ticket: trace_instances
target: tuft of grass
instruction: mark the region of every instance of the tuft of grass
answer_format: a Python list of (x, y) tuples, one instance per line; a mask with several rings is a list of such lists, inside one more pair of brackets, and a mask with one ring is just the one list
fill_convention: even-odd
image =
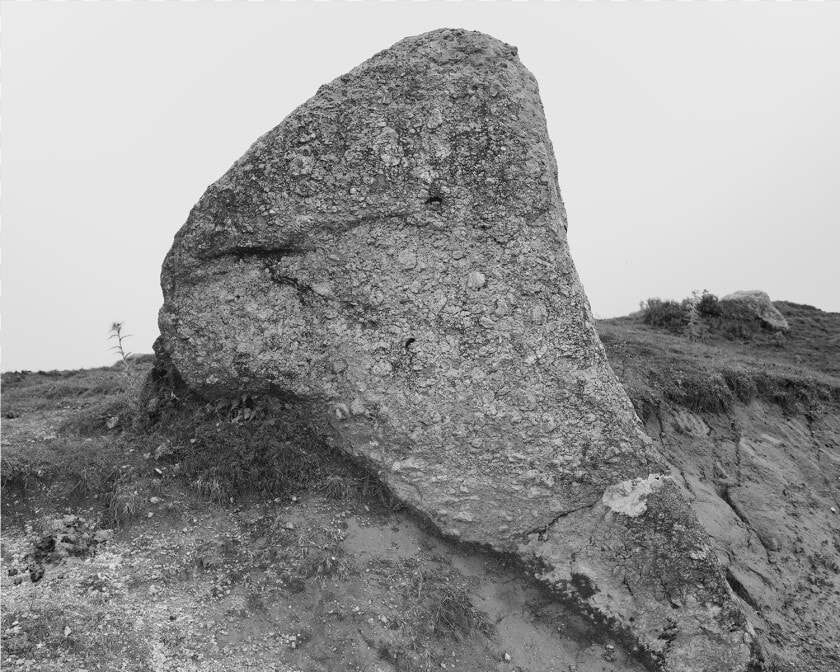
[[(836, 365), (829, 333), (825, 338), (827, 351), (814, 351), (808, 345), (808, 336), (794, 333), (794, 320), (785, 350), (775, 347), (770, 337), (745, 344), (736, 344), (722, 336), (706, 332), (702, 344), (648, 328), (638, 316), (599, 321), (597, 328), (610, 360), (618, 364), (614, 369), (643, 421), (655, 413), (664, 400), (696, 412), (725, 413), (737, 402), (744, 404), (759, 400), (780, 406), (786, 411), (799, 410), (809, 412), (840, 400), (840, 379), (827, 373)], [(809, 357), (818, 370), (803, 367), (805, 356)], [(840, 319), (832, 326), (840, 336)], [(823, 314), (828, 321), (833, 314)]]
[(451, 637), (459, 640), (476, 631), (489, 636), (493, 630), (486, 614), (476, 609), (466, 588), (460, 585), (446, 584), (433, 594), (429, 607), (432, 618), (431, 622), (433, 630), (438, 636)]
[(12, 444), (4, 448), (1, 459), (2, 473), (0, 480), (3, 490), (13, 489), (23, 496), (36, 485), (49, 485), (57, 481), (65, 484), (65, 496), (73, 494), (86, 497), (103, 496), (109, 492), (125, 458), (124, 449), (119, 445), (101, 438), (82, 441), (60, 437), (29, 444)]
[(696, 370), (681, 369), (669, 371), (667, 375), (661, 378), (661, 384), (664, 395), (667, 399), (681, 405), (690, 410), (696, 412), (721, 413), (730, 409), (733, 401), (733, 395), (723, 376), (717, 372), (702, 369)]
[(59, 424), (58, 431), (63, 434), (85, 437), (101, 435), (112, 431), (130, 428), (134, 422), (136, 413), (135, 404), (129, 393), (120, 392), (115, 395), (77, 411), (68, 417)]
[(415, 559), (408, 558), (395, 563), (388, 563), (369, 567), (371, 571), (382, 575), (402, 603), (395, 621), (397, 627), (412, 634), (415, 640), (415, 648), (421, 648), (420, 641), (424, 638), (448, 638), (460, 641), (476, 634), (493, 637), (494, 628), (487, 615), (475, 607), (468, 586), (468, 580), (454, 568), (432, 571), (421, 568)]
[(218, 502), (253, 494), (265, 497), (288, 496), (303, 489), (319, 486), (326, 476), (325, 448), (320, 439), (303, 421), (301, 417), (293, 413), (254, 422), (236, 422), (219, 417), (215, 410), (208, 413), (199, 412), (162, 430), (170, 438), (173, 448), (166, 459), (179, 464), (178, 477), (193, 487), (198, 493)]
[(106, 496), (107, 508), (107, 517), (109, 526), (115, 528), (125, 527), (136, 518), (144, 498), (138, 484), (129, 476), (122, 476), (116, 479)]
[(321, 487), (321, 491), (327, 499), (336, 500), (345, 500), (351, 497), (355, 490), (355, 483), (350, 479), (345, 476), (337, 474), (330, 474), (325, 478)]
[(739, 368), (723, 370), (721, 374), (724, 381), (727, 387), (732, 393), (736, 399), (742, 403), (746, 404), (759, 396), (759, 390), (754, 374)]

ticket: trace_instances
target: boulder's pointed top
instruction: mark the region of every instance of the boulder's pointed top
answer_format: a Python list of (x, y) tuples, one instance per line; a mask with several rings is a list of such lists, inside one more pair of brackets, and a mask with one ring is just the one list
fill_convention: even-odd
[[(382, 85), (390, 88), (399, 87), (399, 79), (407, 74), (399, 69), (422, 73), (427, 79), (428, 84), (440, 84), (439, 77), (465, 71), (478, 82), (486, 78), (502, 78), (506, 87), (516, 89), (515, 79), (527, 84), (538, 97), (536, 81), (519, 60), (517, 48), (485, 33), (457, 28), (441, 28), (414, 36), (407, 37), (384, 49), (321, 89), (338, 84), (345, 84), (361, 77), (367, 78), (378, 73), (384, 75), (397, 75), (392, 81), (383, 80)], [(428, 86), (424, 91), (427, 95), (434, 92), (435, 86)]]
[(457, 51), (469, 53), (473, 53), (477, 50), (495, 50), (499, 55), (508, 56), (517, 56), (518, 48), (484, 32), (457, 28), (439, 28), (428, 32), (404, 38), (384, 51), (397, 50), (407, 47), (437, 49), (443, 51)]

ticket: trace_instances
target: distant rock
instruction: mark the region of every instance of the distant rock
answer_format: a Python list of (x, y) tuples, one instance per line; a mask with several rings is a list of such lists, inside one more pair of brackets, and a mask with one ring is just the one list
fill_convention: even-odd
[(742, 670), (750, 663), (752, 638), (707, 540), (662, 458), (653, 448), (606, 359), (566, 243), (566, 217), (536, 81), (517, 59), (515, 48), (480, 33), (445, 29), (404, 40), (329, 84), (258, 141), (196, 204), (163, 264), (162, 348), (189, 387), (208, 398), (247, 392), (272, 394), (302, 404), (327, 441), (377, 473), (393, 493), (451, 537), (516, 554), (552, 587), (638, 645), (647, 657), (669, 670)]
[(741, 290), (725, 296), (720, 299), (720, 307), (723, 315), (732, 318), (758, 318), (765, 327), (779, 331), (788, 331), (789, 327), (788, 322), (781, 313), (773, 304), (768, 294), (759, 290)]

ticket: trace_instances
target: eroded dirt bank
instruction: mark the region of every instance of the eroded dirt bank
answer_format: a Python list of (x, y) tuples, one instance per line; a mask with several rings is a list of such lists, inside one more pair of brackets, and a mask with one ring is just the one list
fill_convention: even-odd
[(770, 660), (779, 670), (840, 670), (840, 599), (837, 555), (840, 548), (840, 408), (832, 405), (815, 414), (786, 413), (776, 405), (755, 401), (747, 405), (737, 403), (727, 413), (697, 413), (665, 402), (644, 424), (680, 476), (693, 497), (693, 508), (711, 537), (730, 584), (765, 643)]
[(811, 670), (828, 672), (840, 669), (840, 380), (837, 376), (840, 359), (840, 314), (826, 313), (810, 306), (775, 302), (792, 327), (784, 340), (759, 330), (743, 341), (725, 336), (711, 328), (695, 341), (646, 327), (638, 316), (603, 321), (597, 326), (612, 363), (649, 434), (691, 496), (693, 508), (711, 538), (730, 585), (763, 643), (766, 669), (782, 671)]

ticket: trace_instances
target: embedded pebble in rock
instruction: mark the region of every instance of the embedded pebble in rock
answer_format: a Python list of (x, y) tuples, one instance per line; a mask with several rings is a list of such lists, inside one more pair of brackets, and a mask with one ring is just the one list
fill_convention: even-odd
[(751, 636), (705, 537), (662, 460), (642, 431), (627, 397), (609, 367), (566, 244), (566, 215), (557, 183), (557, 170), (535, 79), (517, 59), (517, 49), (480, 33), (445, 29), (405, 39), (327, 85), (259, 140), (204, 194), (177, 235), (163, 266), (162, 350), (191, 389), (207, 397), (265, 393), (299, 402), (328, 442), (375, 470), (396, 496), (426, 516), (447, 536), (517, 554), (554, 588), (635, 641), (658, 664), (670, 670), (745, 670), (751, 658)]
[(473, 289), (481, 289), (486, 283), (486, 278), (480, 271), (474, 271), (469, 274), (468, 281), (469, 287)]

